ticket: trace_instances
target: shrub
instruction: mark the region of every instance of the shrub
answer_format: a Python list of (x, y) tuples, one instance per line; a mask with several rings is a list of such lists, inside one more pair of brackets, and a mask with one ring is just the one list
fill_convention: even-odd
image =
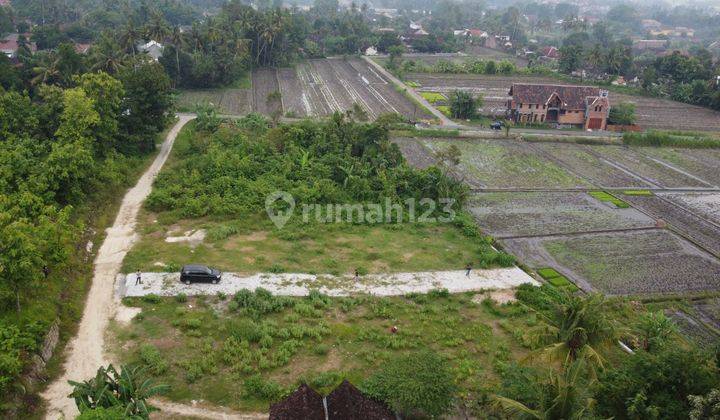
[(183, 293), (180, 293), (174, 297), (175, 301), (178, 303), (186, 303), (187, 301), (187, 295)]
[(230, 224), (220, 224), (212, 227), (207, 231), (207, 236), (208, 240), (213, 241), (218, 241), (229, 237), (239, 232), (236, 225)]
[(151, 293), (144, 296), (140, 299), (144, 302), (152, 304), (157, 304), (161, 302), (163, 300), (160, 296)]
[(169, 366), (168, 362), (156, 347), (150, 344), (143, 344), (139, 350), (139, 356), (141, 360), (148, 368), (151, 373), (156, 376), (164, 374), (167, 370)]
[(271, 401), (276, 401), (282, 398), (286, 394), (286, 390), (282, 388), (282, 386), (273, 381), (266, 381), (259, 375), (253, 375), (245, 380), (243, 383), (244, 394), (249, 397)]
[(370, 396), (386, 402), (392, 408), (405, 416), (412, 417), (421, 416), (436, 417), (447, 413), (452, 406), (456, 390), (453, 375), (448, 366), (448, 361), (436, 354), (428, 351), (422, 351), (391, 359), (362, 384), (362, 389)]

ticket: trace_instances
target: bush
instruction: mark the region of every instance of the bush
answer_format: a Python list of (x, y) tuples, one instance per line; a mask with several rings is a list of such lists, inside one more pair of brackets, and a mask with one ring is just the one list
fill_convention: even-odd
[(608, 122), (609, 124), (620, 125), (631, 125), (635, 124), (636, 117), (635, 112), (635, 105), (631, 103), (626, 102), (622, 102), (615, 105), (611, 106), (609, 113)]
[(143, 302), (152, 304), (156, 304), (161, 303), (162, 299), (160, 296), (150, 293), (152, 294), (144, 295), (141, 299)]
[(187, 301), (187, 295), (183, 293), (180, 293), (174, 297), (175, 301), (178, 303), (186, 303)]
[(422, 416), (435, 417), (440, 416), (448, 412), (452, 406), (457, 389), (452, 373), (448, 367), (448, 361), (436, 354), (428, 351), (422, 351), (391, 359), (361, 385), (362, 390), (370, 396), (386, 402), (391, 408), (408, 417)]
[(140, 359), (148, 368), (151, 373), (156, 376), (164, 374), (167, 370), (169, 366), (168, 362), (156, 347), (150, 344), (145, 344), (140, 347), (139, 354)]
[(282, 386), (273, 381), (266, 381), (259, 375), (253, 375), (245, 380), (243, 383), (244, 395), (250, 397), (270, 401), (272, 402), (281, 399), (286, 394), (286, 390), (282, 388)]

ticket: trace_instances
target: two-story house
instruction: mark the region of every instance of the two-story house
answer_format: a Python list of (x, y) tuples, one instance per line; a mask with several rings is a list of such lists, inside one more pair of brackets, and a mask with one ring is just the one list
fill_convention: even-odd
[(587, 129), (602, 130), (606, 129), (610, 105), (607, 91), (597, 87), (541, 84), (516, 84), (511, 87), (507, 104), (508, 118), (517, 123), (544, 123), (575, 126)]

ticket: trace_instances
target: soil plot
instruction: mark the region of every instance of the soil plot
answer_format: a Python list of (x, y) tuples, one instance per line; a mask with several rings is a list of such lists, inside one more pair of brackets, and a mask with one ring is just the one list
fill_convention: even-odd
[(529, 144), (512, 140), (482, 140), (474, 139), (470, 140), (448, 139), (423, 139), (421, 143), (434, 154), (443, 150), (455, 144), (461, 151), (460, 163), (455, 170), (465, 176), (468, 182), (473, 186), (483, 188), (498, 188), (502, 189), (523, 188), (559, 189), (568, 188), (585, 188), (591, 185), (587, 182), (581, 179), (534, 150)]
[(656, 295), (717, 290), (720, 285), (720, 263), (717, 258), (701, 250), (687, 241), (667, 230), (652, 230), (615, 233), (554, 237), (514, 239), (504, 240), (506, 250), (535, 268), (542, 267), (554, 267), (571, 277), (577, 285), (587, 291), (594, 290), (611, 295)]
[(715, 255), (720, 257), (720, 226), (702, 217), (702, 212), (688, 211), (693, 208), (683, 203), (683, 197), (696, 195), (694, 194), (669, 194), (658, 193), (658, 196), (623, 196), (623, 198), (637, 208), (653, 216), (666, 222), (674, 229)]
[(473, 196), (468, 205), (469, 210), (475, 217), (481, 228), (497, 238), (523, 236), (545, 235), (621, 229), (648, 228), (655, 226), (655, 220), (631, 208), (617, 208), (611, 204), (604, 203), (583, 192), (548, 192), (502, 193), (480, 193)]

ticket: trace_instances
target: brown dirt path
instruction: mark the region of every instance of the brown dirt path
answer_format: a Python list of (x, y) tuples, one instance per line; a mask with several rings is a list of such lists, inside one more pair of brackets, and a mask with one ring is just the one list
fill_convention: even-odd
[(54, 381), (42, 395), (47, 404), (46, 418), (52, 419), (65, 418), (74, 418), (77, 413), (74, 401), (68, 397), (72, 390), (67, 380), (80, 381), (94, 376), (98, 367), (108, 362), (104, 350), (104, 335), (109, 321), (114, 315), (116, 309), (113, 297), (115, 279), (120, 269), (124, 257), (132, 246), (137, 237), (135, 229), (137, 215), (141, 205), (150, 192), (153, 181), (168, 157), (178, 133), (185, 124), (195, 117), (181, 114), (178, 121), (168, 134), (157, 157), (132, 189), (127, 192), (123, 200), (113, 226), (107, 230), (107, 236), (99, 250), (94, 263), (94, 276), (77, 334), (68, 344), (65, 351), (64, 373)]

